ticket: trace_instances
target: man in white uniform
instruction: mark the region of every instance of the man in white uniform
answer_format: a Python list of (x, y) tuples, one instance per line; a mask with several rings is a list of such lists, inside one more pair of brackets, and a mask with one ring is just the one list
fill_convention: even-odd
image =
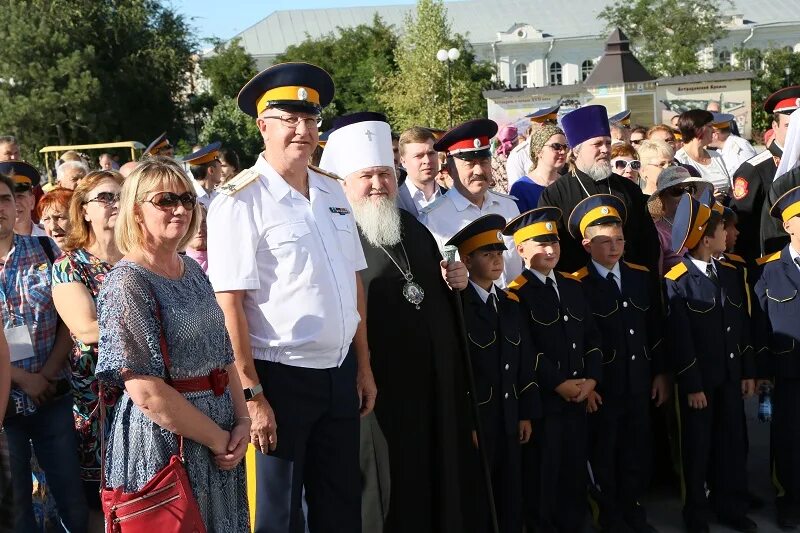
[(222, 165), (219, 159), (219, 150), (221, 146), (221, 142), (214, 142), (183, 158), (182, 163), (188, 164), (197, 197), (197, 201), (208, 208), (213, 200), (217, 193), (215, 189), (221, 181), (222, 177)]
[[(489, 147), (490, 139), (497, 133), (498, 127), (494, 121), (486, 119), (475, 119), (466, 122), (448, 131), (434, 146), (437, 151), (446, 153), (446, 166), (453, 179), (453, 188), (445, 195), (422, 211), (420, 220), (434, 236), (440, 248), (461, 229), (474, 220), (487, 214), (499, 214), (509, 220), (518, 215), (519, 211), (513, 198), (489, 189), (491, 178), (491, 157)], [(517, 253), (513, 240), (509, 236), (507, 246), (508, 250), (504, 254), (505, 264), (504, 273), (498, 282), (504, 287), (522, 272), (522, 260)]]
[[(332, 178), (309, 169), (308, 160), (318, 144), (319, 114), (334, 96), (333, 80), (323, 69), (303, 62), (273, 65), (250, 80), (238, 95), (238, 107), (255, 119), (266, 147), (253, 166), (223, 185), (209, 212), (209, 275), (223, 310), (252, 420), (251, 441), (255, 448), (255, 532), (282, 531), (301, 533), (304, 527), (301, 499), (305, 489), (309, 531), (352, 533), (360, 530), (359, 410), (363, 416), (372, 410), (376, 393), (367, 350), (363, 290), (358, 272), (367, 267), (353, 216), (340, 184)], [(288, 477), (272, 480), (267, 453), (290, 465)]]
[(731, 114), (716, 113), (715, 111), (712, 124), (713, 128), (712, 140), (709, 146), (717, 149), (718, 153), (722, 156), (726, 169), (730, 175), (733, 175), (744, 162), (757, 155), (755, 150), (751, 144), (746, 140), (732, 132), (731, 127), (735, 117)]

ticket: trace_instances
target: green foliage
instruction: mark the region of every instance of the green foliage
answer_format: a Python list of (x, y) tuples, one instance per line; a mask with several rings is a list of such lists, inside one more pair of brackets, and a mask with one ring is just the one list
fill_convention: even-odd
[(225, 98), (235, 97), (244, 84), (252, 78), (257, 72), (254, 60), (246, 52), (240, 43), (240, 39), (234, 39), (226, 44), (218, 39), (214, 43), (214, 53), (202, 60), (200, 65), (204, 77), (208, 79), (211, 85), (211, 94), (217, 100)]
[[(772, 116), (763, 111), (763, 103), (774, 92), (783, 87), (800, 83), (800, 53), (794, 53), (790, 48), (772, 49), (766, 51), (750, 48), (740, 48), (735, 54), (737, 69), (754, 70), (755, 76), (751, 81), (752, 100), (753, 108), (752, 116), (753, 122), (753, 138), (760, 137), (763, 132), (772, 127)], [(789, 70), (789, 75), (785, 74), (787, 66)]]
[(618, 26), (630, 39), (637, 58), (654, 76), (675, 76), (693, 74), (702, 70), (696, 53), (727, 35), (722, 12), (725, 3), (730, 4), (730, 0), (625, 0), (616, 0), (614, 4), (606, 7), (600, 14), (601, 18), (607, 21), (609, 32)]
[(397, 70), (382, 81), (378, 96), (386, 108), (392, 124), (398, 131), (414, 125), (444, 128), (449, 127), (448, 110), (448, 64), (438, 61), (436, 56), (439, 49), (458, 48), (461, 54), (460, 58), (451, 63), (452, 108), (454, 124), (473, 118), (486, 116), (486, 104), (481, 92), (490, 86), (493, 67), (489, 64), (476, 62), (475, 56), (465, 37), (452, 34), (443, 0), (418, 0), (415, 15), (409, 13), (405, 18), (403, 35), (395, 52)]
[(232, 149), (238, 153), (243, 169), (253, 165), (258, 155), (263, 149), (263, 142), (254, 119), (241, 112), (236, 103), (236, 99), (232, 97), (223, 99), (216, 105), (205, 123), (199, 136), (201, 144), (207, 144), (216, 141), (221, 141), (224, 147)]
[(181, 92), (194, 44), (184, 19), (155, 0), (6, 0), (0, 22), (0, 99), (0, 133), (15, 135), (21, 140), (24, 158), (35, 159), (37, 149), (45, 145), (124, 140), (139, 140), (146, 143), (161, 130), (176, 130), (182, 125), (182, 108), (175, 98)]
[(291, 46), (282, 54), (277, 57), (276, 62), (299, 61), (309, 62), (327, 70), (334, 80), (336, 91), (334, 99), (324, 113), (322, 118), (328, 118), (359, 111), (386, 112), (386, 108), (378, 97), (376, 88), (379, 81), (387, 76), (395, 69), (394, 50), (397, 45), (397, 39), (393, 27), (385, 24), (381, 18), (376, 14), (371, 25), (363, 24), (350, 28), (337, 28), (338, 35), (331, 34), (315, 39), (308, 37), (300, 44)]

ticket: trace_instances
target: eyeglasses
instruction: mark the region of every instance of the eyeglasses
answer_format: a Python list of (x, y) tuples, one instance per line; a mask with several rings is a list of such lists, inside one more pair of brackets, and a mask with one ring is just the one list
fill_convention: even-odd
[(104, 192), (100, 192), (93, 198), (85, 201), (84, 204), (87, 204), (93, 202), (98, 202), (103, 204), (107, 206), (112, 206), (120, 200), (120, 193)]
[(670, 196), (677, 197), (681, 196), (686, 193), (693, 195), (697, 192), (697, 186), (690, 184), (685, 184), (671, 187), (667, 189), (667, 192)]
[(632, 170), (636, 171), (640, 170), (641, 166), (641, 161), (637, 160), (626, 161), (621, 159), (617, 159), (613, 161), (615, 169), (619, 171), (625, 171), (629, 166)]
[(290, 129), (296, 130), (300, 123), (302, 122), (307, 129), (318, 129), (322, 124), (322, 117), (303, 117), (292, 115), (282, 115), (280, 116), (263, 116), (262, 119), (278, 119), (285, 126)]
[(557, 152), (565, 151), (569, 150), (569, 146), (566, 144), (556, 143), (553, 143), (544, 145), (549, 147), (553, 150)]
[(142, 203), (150, 203), (162, 210), (168, 210), (175, 209), (180, 203), (188, 212), (194, 209), (197, 203), (197, 197), (194, 193), (188, 192), (179, 195), (171, 192), (161, 192), (154, 195), (150, 200), (146, 200)]
[(665, 161), (661, 163), (647, 163), (648, 166), (655, 166), (660, 168), (665, 169), (669, 167), (677, 165), (672, 161)]

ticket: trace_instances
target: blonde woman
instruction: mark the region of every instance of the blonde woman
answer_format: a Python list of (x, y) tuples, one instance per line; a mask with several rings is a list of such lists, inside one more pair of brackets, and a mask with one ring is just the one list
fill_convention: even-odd
[[(242, 461), (250, 438), (250, 421), (224, 320), (209, 281), (196, 261), (178, 254), (195, 234), (201, 221), (194, 188), (183, 170), (168, 158), (156, 157), (140, 163), (123, 184), (115, 233), (116, 245), (124, 255), (107, 276), (98, 299), (98, 318), (100, 338), (97, 375), (100, 382), (125, 388), (116, 408), (105, 464), (108, 487), (139, 491), (178, 451), (178, 434), (184, 437), (185, 467), (208, 531), (249, 532), (249, 519)], [(163, 336), (171, 364), (165, 370), (164, 354), (159, 343)], [(167, 369), (172, 385), (166, 383)]]

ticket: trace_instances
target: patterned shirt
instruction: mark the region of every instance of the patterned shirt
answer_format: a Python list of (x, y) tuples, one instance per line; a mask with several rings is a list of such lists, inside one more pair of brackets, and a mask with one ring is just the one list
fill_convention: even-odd
[[(40, 371), (49, 357), (54, 345), (59, 319), (51, 296), (51, 271), (48, 256), (37, 237), (23, 236), (15, 234), (12, 247), (0, 271), (0, 295), (3, 301), (2, 316), (5, 329), (21, 326), (27, 326), (32, 340), (34, 357), (12, 362), (13, 365), (28, 372), (35, 373)], [(18, 414), (32, 414), (37, 410), (34, 402), (20, 389), (12, 388), (10, 408)], [(48, 240), (52, 253), (57, 253), (56, 245)], [(66, 368), (62, 377), (68, 376)]]

